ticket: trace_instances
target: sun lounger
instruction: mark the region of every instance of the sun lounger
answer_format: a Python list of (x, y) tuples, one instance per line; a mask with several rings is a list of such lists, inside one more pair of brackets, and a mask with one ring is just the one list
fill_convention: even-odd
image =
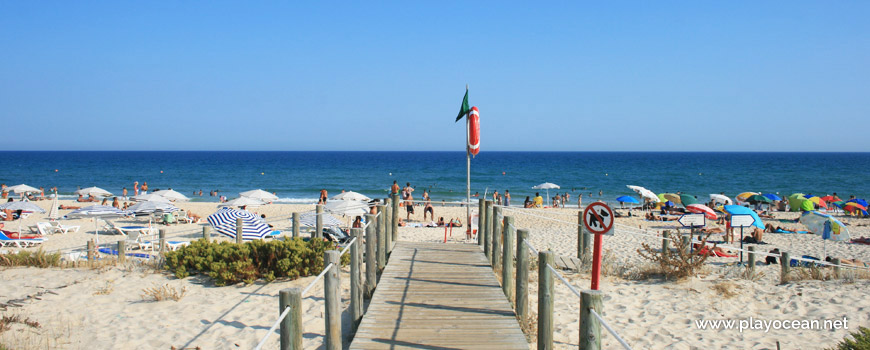
[(105, 220), (106, 224), (105, 228), (109, 230), (120, 234), (126, 236), (133, 232), (138, 232), (144, 235), (150, 235), (154, 234), (154, 228), (147, 226), (136, 225), (126, 226), (119, 226), (115, 225), (112, 221)]
[(154, 249), (149, 239), (153, 239), (153, 235), (148, 235), (144, 234), (140, 231), (136, 230), (137, 231), (132, 231), (127, 236), (125, 241), (127, 244), (128, 249), (132, 249), (135, 247), (142, 250), (149, 249)]
[(80, 229), (80, 226), (71, 226), (61, 225), (59, 222), (55, 221), (51, 221), (53, 222), (49, 222), (50, 228), (51, 226), (52, 231), (59, 233), (65, 234), (69, 232), (69, 231), (76, 232)]
[(14, 239), (9, 237), (4, 233), (0, 230), (0, 246), (13, 246), (23, 248), (33, 247), (40, 244), (44, 242), (44, 239), (39, 238), (21, 239)]
[[(153, 257), (149, 254), (141, 253), (127, 253), (124, 255), (132, 257), (149, 259)], [(118, 251), (113, 249), (107, 248), (102, 248), (98, 249), (99, 252), (105, 254), (118, 255)]]

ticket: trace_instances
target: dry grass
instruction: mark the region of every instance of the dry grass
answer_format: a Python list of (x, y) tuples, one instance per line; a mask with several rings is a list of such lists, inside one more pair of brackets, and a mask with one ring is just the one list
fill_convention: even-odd
[(106, 281), (104, 286), (100, 287), (98, 287), (96, 291), (92, 294), (95, 295), (108, 295), (112, 293), (114, 289), (113, 280), (110, 280)]
[(728, 281), (724, 281), (716, 284), (711, 287), (717, 294), (725, 298), (731, 298), (739, 294), (739, 293), (735, 291), (740, 290), (740, 286), (732, 282)]
[(157, 301), (170, 300), (179, 301), (187, 294), (187, 287), (182, 287), (180, 290), (168, 284), (163, 285), (143, 289), (142, 299), (146, 301)]
[(22, 319), (19, 315), (13, 315), (11, 316), (3, 316), (0, 320), (0, 333), (4, 332), (10, 329), (13, 324), (20, 324), (28, 326), (32, 328), (39, 328), (40, 324), (27, 318)]
[[(667, 279), (677, 280), (682, 279), (696, 275), (704, 266), (707, 259), (707, 255), (701, 255), (691, 252), (690, 242), (684, 243), (679, 235), (670, 236), (671, 245), (678, 249), (663, 251), (652, 247), (646, 243), (642, 243), (643, 249), (636, 250), (640, 256), (652, 262), (659, 267), (663, 276)], [(708, 234), (702, 239), (701, 246), (704, 246), (710, 234)]]

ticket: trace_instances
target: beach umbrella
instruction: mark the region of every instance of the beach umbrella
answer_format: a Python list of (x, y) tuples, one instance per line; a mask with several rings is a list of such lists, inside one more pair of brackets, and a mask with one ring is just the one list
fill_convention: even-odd
[(729, 204), (733, 204), (732, 200), (726, 196), (719, 194), (710, 194), (710, 198), (714, 203)]
[(128, 212), (110, 206), (94, 205), (75, 210), (67, 215), (67, 217), (87, 217), (94, 218), (95, 230), (95, 237), (97, 245), (99, 244), (99, 230), (96, 218), (114, 218), (128, 215)]
[(754, 211), (749, 208), (737, 205), (725, 205), (724, 208), (725, 212), (734, 215), (751, 215), (754, 219), (753, 226), (764, 229), (764, 224), (760, 217)]
[(866, 200), (862, 199), (857, 199), (851, 199), (845, 202), (849, 203), (850, 202), (857, 203), (865, 207), (868, 207), (868, 203)]
[(182, 194), (174, 190), (170, 189), (168, 190), (161, 190), (152, 192), (153, 194), (161, 196), (172, 201), (187, 201), (190, 199), (189, 198)]
[(824, 200), (817, 196), (816, 196), (806, 199), (809, 201), (823, 208), (828, 209), (828, 205), (827, 204)]
[(658, 195), (659, 199), (663, 202), (670, 201), (674, 203), (681, 203), (681, 199), (680, 196), (674, 193), (663, 193)]
[(547, 197), (549, 201), (549, 189), (560, 189), (560, 186), (557, 185), (552, 183), (546, 182), (532, 187), (532, 189), (545, 189), (547, 192)]
[(219, 206), (224, 207), (232, 207), (253, 206), (260, 206), (264, 204), (263, 202), (257, 199), (246, 197), (240, 197), (235, 199), (234, 199), (224, 203), (220, 203)]
[(867, 210), (867, 207), (855, 202), (850, 202), (843, 204), (843, 209), (849, 210), (849, 208), (855, 208), (863, 210)]
[(238, 218), (242, 218), (242, 240), (250, 240), (261, 239), (266, 235), (272, 232), (272, 229), (256, 215), (247, 211), (228, 208), (221, 208), (213, 214), (208, 216), (207, 220), (212, 227), (219, 233), (232, 239), (236, 239), (236, 222)]
[(364, 215), (369, 212), (369, 207), (368, 203), (359, 201), (341, 200), (336, 201), (332, 201), (328, 202), (325, 206), (325, 210), (331, 213), (335, 214), (355, 216), (360, 215)]
[(848, 241), (850, 237), (848, 230), (843, 223), (833, 218), (832, 216), (815, 211), (807, 211), (802, 214), (799, 221), (807, 227), (809, 231), (816, 234), (820, 234), (825, 243), (823, 249), (823, 261), (826, 256), (826, 240), (844, 241)]
[(627, 187), (631, 189), (637, 193), (643, 198), (647, 199), (655, 203), (660, 202), (662, 202), (655, 193), (643, 187), (639, 186), (626, 185), (628, 186)]
[(127, 208), (127, 211), (132, 213), (139, 214), (148, 214), (153, 213), (157, 211), (168, 212), (174, 212), (180, 210), (177, 207), (167, 202), (146, 201), (144, 202), (140, 202), (131, 206)]
[(278, 198), (277, 196), (269, 192), (260, 189), (253, 190), (240, 193), (240, 196), (259, 200), (263, 202), (271, 202), (277, 200)]
[(838, 201), (841, 201), (841, 199), (835, 196), (831, 195), (825, 195), (827, 196), (823, 196), (820, 198), (826, 201), (826, 202), (831, 203)]
[(17, 194), (29, 193), (33, 193), (40, 192), (40, 190), (36, 188), (23, 184), (19, 184), (21, 185), (10, 186), (12, 187), (7, 187), (7, 190), (13, 192)]
[(633, 197), (629, 196), (621, 196), (615, 199), (621, 203), (626, 203), (639, 204), (639, 201)]
[[(311, 211), (309, 212), (301, 213), (299, 221), (300, 221), (300, 225), (308, 227), (316, 227), (316, 217), (317, 215), (315, 211)], [(323, 212), (325, 213), (321, 214), (324, 227), (339, 226), (343, 223), (337, 218), (328, 213)], [(290, 219), (292, 225), (292, 219)]]
[(687, 211), (694, 213), (700, 214), (704, 214), (706, 218), (712, 220), (716, 220), (718, 217), (714, 210), (710, 208), (703, 204), (699, 204), (695, 203), (696, 204), (690, 204), (686, 206)]
[(680, 203), (684, 206), (686, 206), (699, 203), (698, 201), (694, 196), (685, 194), (680, 194)]
[(746, 202), (748, 198), (752, 196), (753, 195), (757, 195), (761, 193), (755, 192), (744, 192), (739, 194), (736, 197), (737, 200), (742, 202)]
[(150, 193), (146, 194), (141, 194), (130, 198), (134, 201), (150, 201), (155, 202), (170, 203), (170, 200), (167, 198), (156, 194)]
[(763, 194), (763, 196), (773, 201), (781, 201), (782, 199), (782, 198), (775, 194), (769, 193), (765, 194)]
[[(803, 193), (794, 193), (788, 197), (788, 202), (790, 207), (790, 211), (795, 212), (800, 211), (804, 203), (807, 199)], [(809, 209), (812, 210), (814, 209)]]
[(763, 195), (752, 195), (745, 200), (746, 202), (754, 204), (761, 203), (772, 203), (771, 199)]
[[(15, 211), (19, 210), (23, 211), (32, 212), (45, 213), (45, 210), (31, 202), (23, 201), (13, 201), (0, 204), (0, 211), (5, 210)], [(21, 223), (22, 219), (20, 217), (17, 221), (18, 221), (18, 230), (19, 236), (20, 238), (22, 233), (21, 228)]]
[(78, 190), (75, 193), (80, 195), (87, 196), (93, 195), (95, 197), (108, 197), (113, 195), (109, 192), (103, 189), (96, 187), (88, 187), (90, 188), (86, 188)]
[(372, 199), (368, 197), (359, 193), (352, 191), (348, 191), (334, 196), (332, 199), (336, 200), (340, 200), (363, 201), (369, 201)]

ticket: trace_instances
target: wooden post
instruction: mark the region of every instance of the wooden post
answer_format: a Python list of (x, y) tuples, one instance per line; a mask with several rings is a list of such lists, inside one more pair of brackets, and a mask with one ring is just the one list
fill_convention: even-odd
[(159, 251), (161, 254), (165, 251), (166, 243), (166, 230), (164, 229), (160, 229), (159, 232)]
[(517, 259), (516, 284), (516, 288), (515, 309), (520, 322), (524, 329), (528, 328), (529, 301), (528, 300), (529, 262), (529, 251), (524, 243), (528, 239), (529, 229), (519, 229), (517, 232), (516, 259)]
[(87, 260), (89, 264), (90, 265), (94, 264), (96, 251), (95, 250), (95, 243), (93, 240), (89, 240), (88, 242), (87, 240)]
[(315, 212), (316, 212), (316, 218), (315, 233), (314, 237), (319, 239), (323, 239), (323, 217), (324, 209), (322, 204), (317, 204)]
[(553, 325), (554, 299), (554, 277), (551, 271), (546, 267), (553, 264), (553, 253), (549, 251), (539, 253), (538, 261), (539, 259), (538, 271), (539, 277), (538, 281), (539, 285), (538, 298), (538, 329), (537, 350), (549, 350), (553, 349), (553, 333), (554, 329)]
[(834, 258), (833, 257), (832, 262), (834, 265), (833, 269), (835, 278), (840, 278), (840, 266), (839, 266), (841, 262), (840, 258)]
[(207, 242), (211, 241), (210, 240), (210, 229), (208, 225), (202, 227), (202, 239), (203, 239)]
[[(385, 236), (391, 236), (392, 226), (392, 198), (388, 197), (384, 199), (385, 206), (385, 210), (383, 216), (384, 216), (385, 224), (384, 232)], [(378, 244), (381, 245), (380, 241)]]
[[(390, 197), (392, 197), (392, 228), (391, 235), (389, 243), (397, 241), (398, 237), (398, 232), (399, 208), (399, 194), (394, 194)], [(392, 252), (392, 243), (388, 247), (388, 252)]]
[(747, 267), (749, 271), (751, 277), (754, 272), (755, 267), (756, 263), (755, 246), (749, 246), (748, 249), (749, 250), (748, 257), (748, 263)]
[(243, 222), (242, 218), (237, 218), (236, 221), (236, 235), (235, 240), (237, 244), (242, 244), (243, 242)]
[(124, 239), (117, 241), (118, 261), (119, 263), (124, 264), (126, 263), (126, 243)]
[(377, 256), (379, 238), (383, 236), (382, 232), (383, 226), (380, 219), (384, 216), (382, 211), (378, 221), (380, 225), (370, 225), (366, 228), (365, 235), (365, 251), (366, 268), (365, 295), (366, 298), (370, 299), (377, 285), (377, 273), (379, 270), (377, 263)]
[(477, 238), (479, 246), (484, 246), (483, 233), (485, 229), (484, 227), (486, 220), (485, 202), (485, 198), (479, 198), (479, 203), (478, 226)]
[(492, 261), (492, 255), (491, 248), (492, 240), (491, 242), (492, 212), (493, 209), (491, 200), (485, 200), (486, 221), (484, 225), (485, 229), (484, 234), (484, 253), (487, 259), (491, 263)]
[[(374, 243), (376, 248), (376, 254), (380, 254), (380, 250), (386, 249), (386, 244), (383, 240), (386, 236), (390, 226), (388, 223), (390, 218), (388, 214), (390, 207), (385, 205), (377, 205), (379, 214), (377, 219), (378, 223), (374, 230), (372, 235), (375, 239)], [(375, 272), (380, 271), (376, 269)], [(386, 256), (385, 252), (384, 254), (385, 258)]]
[(325, 251), (324, 266), (334, 264), (324, 277), (325, 315), (325, 341), (327, 350), (342, 350), (341, 310), (342, 306), (340, 296), (341, 287), (340, 276), (340, 252), (336, 250)]
[(583, 224), (582, 219), (582, 210), (578, 215), (578, 231), (582, 237), (580, 249), (581, 253), (579, 257), (581, 260), (581, 266), (587, 267), (592, 261), (591, 247), (593, 242), (593, 235), (588, 232)]
[(601, 350), (601, 326), (598, 320), (589, 310), (591, 309), (600, 315), (603, 309), (602, 302), (602, 295), (601, 291), (595, 290), (583, 290), (581, 294), (580, 325), (580, 337), (579, 348), (582, 350)]
[[(380, 271), (384, 269), (386, 262), (386, 257), (388, 250), (389, 240), (390, 234), (387, 232), (393, 228), (388, 224), (384, 226), (386, 226), (386, 230), (380, 230), (376, 233), (377, 237), (376, 241), (377, 247), (377, 268), (378, 276), (380, 275)], [(389, 207), (388, 205), (387, 210), (388, 214), (392, 210), (390, 205)], [(392, 219), (388, 217), (384, 220), (389, 221)]]
[(514, 244), (515, 228), (513, 227), (514, 221), (514, 217), (510, 216), (504, 216), (504, 233), (502, 261), (502, 283), (503, 291), (509, 302), (514, 301), (514, 261), (513, 257), (514, 251)]
[[(350, 277), (350, 295), (351, 293), (350, 305), (352, 320), (351, 324), (352, 332), (355, 332), (363, 316), (363, 307), (361, 277), (361, 252), (360, 248), (363, 239), (362, 228), (351, 228), (351, 235), (356, 239), (350, 249), (350, 262), (351, 266)], [(368, 224), (372, 222), (374, 215), (366, 214)], [(369, 224), (369, 227), (374, 226)]]
[(788, 281), (787, 277), (790, 267), (790, 258), (789, 253), (785, 252), (781, 252), (780, 262), (781, 264), (781, 283), (785, 283)]
[(496, 273), (500, 272), (502, 250), (501, 243), (503, 239), (502, 220), (502, 207), (493, 205), (493, 226), (492, 233), (493, 231), (492, 248), (492, 265), (493, 269)]
[(663, 239), (662, 240), (662, 252), (665, 253), (669, 251), (670, 247), (669, 248), (670, 238), (670, 231), (666, 230), (664, 230), (662, 234)]
[(691, 240), (690, 236), (682, 235), (681, 238), (681, 250), (682, 248), (684, 254), (685, 254), (691, 249), (689, 248), (691, 243), (690, 238)]
[(303, 336), (302, 323), (301, 288), (286, 288), (279, 291), (279, 315), (288, 307), (291, 309), (280, 325), (280, 350), (303, 350), (302, 343)]
[(292, 215), (292, 238), (294, 238), (301, 237), (300, 228), (300, 214), (297, 212), (293, 212)]

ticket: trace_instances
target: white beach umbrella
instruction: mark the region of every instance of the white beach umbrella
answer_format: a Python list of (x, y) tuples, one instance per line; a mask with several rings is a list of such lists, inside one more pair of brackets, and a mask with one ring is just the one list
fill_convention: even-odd
[(241, 191), (240, 196), (259, 200), (263, 202), (271, 202), (277, 200), (278, 198), (277, 196), (269, 192), (265, 191), (261, 189), (254, 190), (242, 192)]
[(334, 196), (332, 199), (337, 200), (363, 201), (370, 201), (370, 198), (357, 192), (352, 191), (348, 191)]
[[(12, 202), (7, 202), (0, 205), (0, 211), (8, 209), (8, 210), (15, 211), (20, 210), (30, 212), (34, 212), (45, 213), (45, 210), (31, 202), (23, 201), (16, 201)], [(21, 228), (21, 223), (22, 219), (20, 218), (16, 221), (18, 221), (18, 226), (19, 238), (22, 233)]]
[(189, 198), (182, 194), (174, 190), (170, 189), (168, 190), (163, 190), (152, 192), (153, 194), (161, 196), (172, 201), (187, 201), (190, 199)]
[(169, 203), (170, 201), (169, 199), (163, 196), (161, 196), (156, 194), (151, 193), (147, 194), (143, 194), (132, 197), (130, 198), (134, 201), (143, 202), (148, 201), (165, 203)]
[(87, 217), (94, 218), (95, 230), (96, 243), (99, 244), (99, 230), (96, 218), (114, 218), (128, 215), (128, 212), (109, 206), (95, 205), (93, 206), (85, 207), (74, 211), (66, 215), (69, 217)]
[(557, 185), (552, 183), (546, 182), (532, 187), (532, 189), (545, 189), (547, 192), (548, 201), (550, 199), (549, 194), (549, 189), (560, 189), (560, 186)]
[(732, 200), (728, 197), (720, 194), (710, 194), (710, 199), (716, 203), (722, 203), (728, 205), (729, 205), (733, 204)]
[(157, 211), (168, 212), (174, 212), (180, 210), (177, 207), (167, 202), (145, 201), (133, 205), (127, 208), (127, 211), (138, 214), (142, 214), (153, 213)]
[(112, 193), (100, 188), (96, 187), (91, 187), (87, 188), (81, 189), (75, 192), (77, 194), (85, 196), (89, 196), (92, 195), (96, 197), (107, 197), (112, 196)]
[(365, 215), (368, 211), (369, 207), (366, 202), (359, 201), (341, 200), (336, 201), (332, 201), (328, 202), (325, 206), (325, 210), (331, 213), (336, 214), (355, 216), (358, 215)]
[(643, 187), (639, 186), (637, 186), (627, 185), (627, 187), (631, 189), (637, 193), (642, 197), (648, 199), (652, 202), (655, 203), (661, 202), (661, 201), (655, 193)]
[(7, 189), (16, 193), (16, 194), (31, 193), (35, 193), (40, 192), (40, 190), (36, 188), (23, 184), (19, 184), (21, 185), (17, 185), (9, 187)]
[(231, 207), (252, 206), (259, 206), (264, 204), (263, 202), (257, 199), (246, 197), (241, 197), (234, 199), (224, 203), (219, 204), (220, 207)]
[[(317, 215), (315, 211), (309, 211), (311, 212), (300, 213), (300, 225), (308, 227), (316, 227), (316, 217)], [(339, 226), (343, 223), (337, 218), (328, 213), (323, 212), (322, 219), (324, 227)], [(290, 219), (291, 225), (293, 220)]]

